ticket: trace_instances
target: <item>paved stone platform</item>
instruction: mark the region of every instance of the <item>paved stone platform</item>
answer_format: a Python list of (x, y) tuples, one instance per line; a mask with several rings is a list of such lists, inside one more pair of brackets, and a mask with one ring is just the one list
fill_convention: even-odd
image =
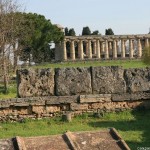
[(76, 132), (71, 132), (69, 131), (62, 135), (45, 136), (35, 137), (17, 137), (10, 139), (6, 139), (0, 140), (0, 150), (130, 150), (130, 149), (123, 139), (120, 136), (116, 130), (117, 129), (112, 128), (111, 129), (103, 131), (96, 131)]

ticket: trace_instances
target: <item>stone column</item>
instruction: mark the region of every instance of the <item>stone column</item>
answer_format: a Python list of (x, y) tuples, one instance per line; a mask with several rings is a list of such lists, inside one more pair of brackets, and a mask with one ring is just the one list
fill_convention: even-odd
[(67, 60), (67, 55), (66, 44), (66, 40), (64, 40), (63, 43), (63, 60)]
[(119, 44), (119, 40), (116, 40), (116, 42), (117, 54), (120, 54)]
[(70, 54), (70, 58), (73, 60), (75, 60), (75, 50), (74, 41), (72, 39), (71, 43)]
[(124, 58), (125, 58), (125, 42), (123, 38), (121, 41), (121, 57)]
[(147, 37), (145, 40), (145, 47), (149, 47), (149, 39)]
[(117, 53), (116, 40), (113, 40), (113, 58), (116, 59), (117, 57)]
[(86, 49), (85, 53), (86, 51), (86, 56), (88, 56), (88, 50), (89, 46), (88, 45), (88, 41), (86, 41)]
[(96, 54), (96, 41), (93, 41), (93, 54)]
[(141, 41), (139, 38), (137, 41), (138, 54), (138, 58), (141, 58), (142, 54), (142, 50)]
[(133, 39), (129, 39), (129, 56), (132, 60), (133, 56), (134, 49), (133, 51)]
[(108, 40), (105, 40), (105, 59), (109, 59), (109, 55), (108, 46)]
[(104, 53), (105, 51), (105, 47), (104, 42), (101, 42), (101, 52)]
[(88, 58), (90, 58), (91, 60), (92, 56), (92, 49), (91, 44), (91, 40), (88, 40)]
[(96, 56), (97, 58), (101, 58), (100, 51), (100, 41), (98, 39), (96, 42)]
[(108, 42), (109, 44), (108, 48), (109, 46), (109, 50), (112, 50), (112, 42)]
[(112, 55), (112, 42), (108, 42), (108, 46), (109, 54)]
[(82, 59), (80, 60), (84, 59), (83, 50), (83, 41), (81, 39), (78, 44), (78, 53), (79, 59)]

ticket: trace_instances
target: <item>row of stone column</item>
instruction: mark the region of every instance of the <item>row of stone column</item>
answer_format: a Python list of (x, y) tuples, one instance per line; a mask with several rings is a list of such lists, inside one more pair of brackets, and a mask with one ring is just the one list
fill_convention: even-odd
[[(89, 59), (91, 59), (93, 58), (93, 54), (95, 55), (96, 55), (96, 58), (99, 59), (101, 58), (101, 54), (103, 51), (104, 57), (105, 59), (109, 59), (110, 55), (110, 50), (112, 51), (112, 55), (113, 59), (117, 59), (118, 54), (119, 42), (120, 40), (116, 39), (109, 41), (107, 39), (103, 41), (97, 40), (90, 40), (86, 41), (86, 55)], [(121, 39), (121, 54), (121, 58), (125, 58), (126, 56), (126, 41), (129, 40), (129, 58), (131, 58), (131, 60), (134, 56), (134, 45), (133, 43), (135, 39)], [(82, 60), (84, 59), (85, 55), (83, 49), (83, 42), (85, 42), (84, 40), (78, 40), (78, 58)], [(70, 58), (71, 60), (75, 60), (76, 59), (75, 52), (75, 40), (71, 40), (70, 43)], [(142, 54), (142, 45), (140, 37), (139, 39), (136, 39), (137, 43), (137, 57), (140, 58), (141, 58)], [(63, 60), (68, 60), (67, 55), (66, 42), (68, 42), (64, 40), (63, 43)], [(145, 40), (145, 46), (149, 46), (149, 40), (147, 37)], [(93, 43), (93, 49), (92, 48), (92, 44), (90, 43)], [(92, 54), (92, 49), (93, 51), (94, 52)]]

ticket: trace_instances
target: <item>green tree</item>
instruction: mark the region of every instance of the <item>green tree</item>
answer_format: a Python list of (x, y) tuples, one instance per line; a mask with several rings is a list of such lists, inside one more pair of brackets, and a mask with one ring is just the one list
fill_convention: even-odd
[(69, 35), (69, 31), (67, 27), (65, 29), (65, 36), (68, 36)]
[(142, 59), (145, 64), (150, 65), (150, 47), (145, 47), (143, 51), (143, 54)]
[(52, 23), (43, 16), (35, 13), (34, 14), (30, 13), (21, 13), (24, 19), (24, 22), (22, 23), (22, 27), (24, 30), (24, 38), (21, 38), (20, 42), (19, 40), (19, 44), (23, 47), (23, 51), (22, 58), (24, 58), (24, 60), (27, 60), (27, 58), (30, 62), (30, 57), (32, 54), (33, 61), (38, 63), (41, 62), (50, 61), (50, 52), (51, 52), (49, 44), (53, 41), (54, 42), (58, 42), (64, 39), (64, 34), (56, 25), (52, 25)]
[(91, 35), (91, 31), (89, 27), (87, 26), (85, 27), (83, 27), (82, 34), (83, 35)]
[(114, 33), (112, 29), (110, 28), (109, 28), (105, 30), (105, 35), (114, 35)]
[(75, 30), (72, 28), (69, 30), (68, 36), (76, 36)]
[(99, 35), (99, 32), (100, 31), (97, 30), (93, 31), (94, 32), (90, 35)]

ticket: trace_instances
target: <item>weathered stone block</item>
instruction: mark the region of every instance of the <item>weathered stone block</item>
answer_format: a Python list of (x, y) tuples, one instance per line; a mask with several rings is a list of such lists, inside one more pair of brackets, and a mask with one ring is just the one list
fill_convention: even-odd
[(56, 94), (59, 96), (71, 95), (84, 94), (91, 94), (92, 92), (91, 81), (91, 77), (90, 68), (65, 68), (63, 69), (56, 69), (55, 80), (56, 78), (55, 84), (56, 82)]
[(112, 101), (130, 101), (131, 99), (131, 94), (129, 93), (123, 93), (121, 94), (112, 94)]
[(37, 113), (35, 114), (40, 114), (45, 112), (45, 106), (32, 106), (32, 112)]
[(77, 102), (77, 100), (79, 96), (75, 95), (73, 96), (54, 96), (46, 97), (42, 98), (47, 102), (45, 103), (49, 105), (58, 104), (68, 104)]
[(145, 100), (149, 100), (150, 98), (150, 93), (144, 92), (137, 92), (135, 93), (124, 93), (120, 94), (122, 93), (118, 94), (112, 94), (112, 101), (130, 101)]
[(72, 103), (70, 105), (70, 109), (73, 111), (88, 110), (88, 104), (82, 104)]
[(139, 92), (150, 91), (150, 68), (139, 68), (135, 69), (126, 69), (125, 72), (124, 77), (126, 81), (127, 85), (127, 92), (133, 93), (135, 92)]
[(103, 102), (110, 102), (111, 100), (111, 94), (94, 94), (96, 95), (92, 94), (94, 95), (80, 95), (80, 103), (88, 103)]
[(46, 112), (49, 113), (60, 112), (60, 107), (56, 106), (46, 106)]
[(107, 93), (105, 94), (116, 93), (125, 93), (126, 91), (126, 83), (124, 79), (124, 70), (120, 67), (114, 66), (110, 66), (112, 67), (92, 67), (92, 82), (93, 90), (93, 94), (103, 94)]
[(36, 69), (38, 70), (32, 69), (27, 69), (29, 70), (23, 69), (25, 70), (18, 70), (17, 73), (18, 92), (18, 96), (20, 97), (24, 97), (41, 96), (45, 96), (54, 95), (54, 71), (51, 69)]

